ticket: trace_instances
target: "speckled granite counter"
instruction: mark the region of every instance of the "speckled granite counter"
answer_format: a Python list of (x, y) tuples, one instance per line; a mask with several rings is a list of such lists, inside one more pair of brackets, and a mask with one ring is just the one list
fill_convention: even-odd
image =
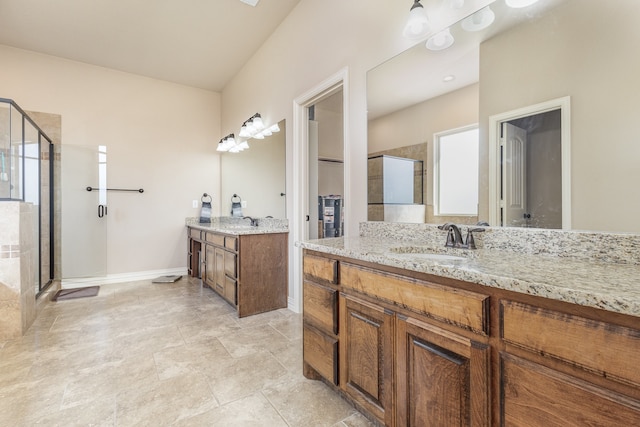
[[(403, 269), (431, 274), (562, 301), (640, 317), (640, 266), (637, 262), (640, 236), (635, 235), (568, 232), (545, 230), (519, 230), (490, 228), (484, 233), (476, 233), (477, 250), (468, 250), (444, 248), (446, 233), (426, 224), (402, 225), (362, 223), (360, 237), (322, 239), (296, 243), (307, 249)], [(433, 253), (450, 255), (457, 258), (431, 259), (422, 257), (420, 253)], [(615, 242), (616, 250), (607, 247), (607, 242)]]
[(288, 220), (269, 218), (255, 218), (258, 222), (258, 226), (251, 226), (248, 219), (228, 217), (220, 217), (212, 218), (210, 223), (200, 223), (198, 218), (186, 218), (185, 226), (206, 231), (211, 231), (235, 235), (261, 234), (282, 233), (288, 233)]

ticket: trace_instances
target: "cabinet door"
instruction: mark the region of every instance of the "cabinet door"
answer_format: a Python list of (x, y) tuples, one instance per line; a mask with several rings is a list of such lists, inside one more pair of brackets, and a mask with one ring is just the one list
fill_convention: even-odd
[(380, 307), (354, 297), (340, 294), (340, 362), (339, 366), (340, 376), (340, 386), (348, 395), (372, 414), (381, 422), (388, 426), (394, 426), (394, 421), (392, 404), (393, 382), (393, 336), (394, 314)]
[(224, 294), (224, 298), (234, 305), (238, 305), (237, 304), (236, 280), (225, 275)]
[(215, 248), (215, 290), (222, 295), (224, 294), (225, 278), (225, 266), (224, 261), (225, 251), (219, 248)]
[(215, 247), (211, 245), (205, 245), (205, 263), (204, 282), (208, 285), (213, 289), (215, 289), (215, 268), (216, 262), (215, 251)]
[(488, 345), (471, 340), (435, 326), (410, 318), (398, 315), (397, 324), (397, 425), (402, 426), (422, 427), (431, 426), (490, 426), (489, 387), (489, 349)]

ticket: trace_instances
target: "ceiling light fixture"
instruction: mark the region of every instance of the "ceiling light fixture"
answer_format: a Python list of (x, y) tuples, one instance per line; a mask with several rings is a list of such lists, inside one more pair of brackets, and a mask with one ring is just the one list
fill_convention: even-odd
[(446, 29), (437, 33), (428, 39), (426, 43), (426, 47), (432, 51), (436, 51), (443, 50), (451, 46), (455, 41), (453, 37), (450, 32), (450, 28), (446, 28)]
[(479, 31), (484, 29), (488, 27), (494, 22), (495, 18), (495, 14), (488, 6), (482, 9), (481, 9), (470, 16), (464, 19), (461, 24), (462, 28), (466, 31), (470, 32)]
[(531, 5), (537, 2), (539, 0), (505, 0), (505, 2), (509, 7), (516, 8), (523, 8)]
[(445, 83), (451, 82), (451, 81), (455, 80), (455, 76), (453, 75), (448, 75), (442, 78), (444, 79), (442, 81)]
[(430, 30), (430, 24), (425, 10), (419, 0), (415, 0), (410, 10), (409, 16), (404, 28), (403, 33), (404, 37), (414, 40), (420, 39), (426, 36)]

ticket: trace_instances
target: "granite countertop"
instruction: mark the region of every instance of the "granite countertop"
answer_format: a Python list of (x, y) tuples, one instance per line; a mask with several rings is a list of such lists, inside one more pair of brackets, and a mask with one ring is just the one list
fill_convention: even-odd
[(200, 223), (197, 218), (187, 218), (184, 224), (188, 227), (205, 231), (209, 231), (234, 235), (270, 234), (279, 233), (288, 233), (288, 224), (286, 220), (281, 220), (269, 218), (255, 218), (258, 222), (258, 226), (251, 226), (248, 219), (223, 217), (213, 218), (211, 223)]
[[(396, 239), (373, 237), (344, 237), (297, 242), (296, 245), (307, 249), (403, 269), (435, 275), (562, 301), (640, 317), (640, 264), (619, 264), (558, 257), (557, 256), (522, 254), (516, 252), (487, 249), (468, 250), (447, 248), (443, 246), (422, 246), (413, 242), (404, 243)], [(454, 258), (434, 259), (422, 257), (421, 252), (452, 256)]]

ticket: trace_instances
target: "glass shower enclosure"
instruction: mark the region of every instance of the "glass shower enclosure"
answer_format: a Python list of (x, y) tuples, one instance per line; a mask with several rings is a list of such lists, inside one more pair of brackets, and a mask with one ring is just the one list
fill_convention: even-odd
[(53, 165), (54, 153), (52, 141), (24, 111), (11, 99), (0, 98), (0, 203), (4, 201), (17, 201), (33, 205), (35, 212), (29, 235), (34, 239), (35, 256), (29, 258), (32, 264), (30, 269), (36, 289), (36, 296), (52, 283), (54, 275), (53, 222)]

